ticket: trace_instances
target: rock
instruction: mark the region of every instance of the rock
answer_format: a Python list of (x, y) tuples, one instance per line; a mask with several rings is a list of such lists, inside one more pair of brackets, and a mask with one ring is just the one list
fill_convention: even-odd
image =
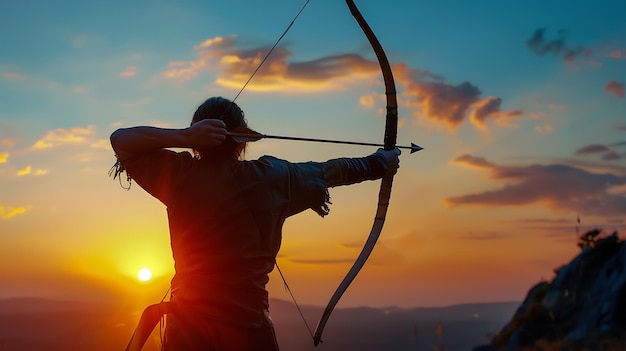
[(583, 235), (580, 240), (581, 253), (570, 262), (557, 270), (554, 279), (550, 282), (542, 282), (532, 287), (512, 318), (491, 341), (491, 348), (473, 350), (513, 351), (528, 349), (542, 345), (558, 344), (568, 350), (587, 348), (595, 350), (612, 345), (626, 345), (626, 247), (616, 233), (600, 238), (602, 231), (594, 230)]

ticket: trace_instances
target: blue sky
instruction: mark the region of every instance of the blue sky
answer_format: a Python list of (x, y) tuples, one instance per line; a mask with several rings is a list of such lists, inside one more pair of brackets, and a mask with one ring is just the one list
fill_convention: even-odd
[[(599, 226), (609, 230), (626, 230), (626, 100), (623, 93), (626, 80), (626, 3), (619, 1), (572, 2), (360, 1), (356, 2), (382, 43), (393, 65), (400, 104), (399, 144), (419, 143), (426, 149), (412, 156), (405, 152), (396, 181), (388, 221), (371, 263), (346, 303), (380, 305), (429, 305), (522, 298), (527, 288), (576, 253), (575, 232)], [(303, 3), (281, 0), (185, 1), (38, 1), (5, 3), (0, 20), (0, 122), (0, 229), (3, 254), (19, 274), (0, 270), (17, 295), (38, 292), (50, 276), (77, 281), (71, 288), (98, 291), (81, 285), (120, 285), (142, 265), (151, 266), (156, 276), (171, 276), (164, 211), (137, 187), (126, 193), (106, 175), (114, 159), (107, 136), (118, 127), (145, 124), (185, 128), (196, 106), (211, 95), (233, 98), (257, 62), (285, 29)], [(251, 126), (264, 133), (377, 142), (382, 139), (384, 102), (379, 70), (368, 44), (342, 0), (313, 0), (237, 102), (244, 108)], [(304, 302), (324, 303), (368, 232), (378, 184), (367, 184), (351, 189), (333, 189), (333, 214), (322, 221), (307, 213), (289, 221), (280, 259), (304, 292)], [(251, 145), (248, 159), (267, 153), (296, 161), (363, 155), (375, 150), (267, 141)], [(272, 282), (272, 294), (283, 295), (280, 285)], [(65, 294), (71, 289), (49, 288), (51, 294)], [(457, 267), (464, 266), (472, 274), (460, 274)], [(392, 284), (398, 287), (392, 293), (383, 288)]]

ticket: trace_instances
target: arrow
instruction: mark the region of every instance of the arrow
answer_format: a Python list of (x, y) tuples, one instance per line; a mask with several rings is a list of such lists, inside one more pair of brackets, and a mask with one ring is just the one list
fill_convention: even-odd
[[(357, 145), (370, 146), (383, 147), (383, 144), (372, 143), (351, 141), (310, 138), (286, 136), (269, 135), (256, 132), (244, 133), (228, 132), (227, 135), (231, 137), (235, 141), (239, 143), (250, 142), (255, 142), (262, 139), (275, 139), (301, 141), (342, 144)], [(409, 149), (411, 154), (423, 149), (423, 148), (411, 142), (411, 146), (396, 146), (396, 148)]]

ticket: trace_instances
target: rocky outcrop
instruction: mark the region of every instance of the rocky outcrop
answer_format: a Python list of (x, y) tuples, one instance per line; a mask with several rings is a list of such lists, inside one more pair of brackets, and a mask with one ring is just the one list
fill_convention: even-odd
[(473, 351), (564, 350), (626, 350), (626, 246), (616, 232), (610, 235), (604, 235), (599, 229), (583, 234), (579, 242), (582, 252), (568, 264), (556, 270), (556, 277), (550, 282), (541, 282), (530, 289), (526, 298), (514, 315), (512, 319), (492, 340), (490, 345), (477, 347)]

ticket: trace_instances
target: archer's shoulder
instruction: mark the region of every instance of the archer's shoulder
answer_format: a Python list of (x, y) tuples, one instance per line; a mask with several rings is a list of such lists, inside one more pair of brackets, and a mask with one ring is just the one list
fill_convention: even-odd
[(250, 160), (238, 161), (235, 165), (235, 169), (246, 170), (257, 170), (261, 171), (266, 170), (275, 170), (286, 169), (291, 162), (272, 156), (265, 155), (255, 160)]

